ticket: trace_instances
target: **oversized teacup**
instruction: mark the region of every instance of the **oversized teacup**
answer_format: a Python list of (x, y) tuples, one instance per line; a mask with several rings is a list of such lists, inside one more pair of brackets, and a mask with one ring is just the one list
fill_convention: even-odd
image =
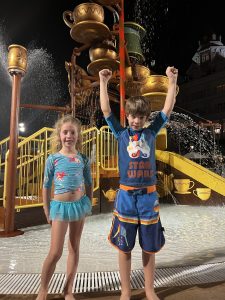
[(104, 20), (104, 10), (102, 6), (95, 3), (83, 3), (75, 7), (73, 11), (67, 10), (63, 12), (63, 19), (66, 25), (71, 28), (76, 24), (83, 21), (90, 21), (103, 22)]
[(211, 194), (211, 189), (209, 188), (195, 188), (197, 189), (193, 190), (193, 194), (197, 197), (204, 201), (208, 200), (210, 198)]
[(189, 179), (174, 179), (174, 183), (175, 187), (178, 192), (183, 193), (188, 192), (188, 190), (189, 190), (193, 187), (195, 183)]

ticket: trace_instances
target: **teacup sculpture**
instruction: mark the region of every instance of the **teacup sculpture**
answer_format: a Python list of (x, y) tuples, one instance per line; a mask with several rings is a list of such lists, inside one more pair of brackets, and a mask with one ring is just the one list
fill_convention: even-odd
[(88, 21), (104, 22), (104, 10), (101, 5), (99, 5), (95, 3), (83, 3), (75, 7), (73, 11), (67, 10), (63, 12), (63, 19), (66, 25), (71, 28), (75, 25), (73, 24), (79, 24), (77, 23), (89, 20)]
[[(168, 89), (168, 85), (169, 83), (168, 78), (167, 76), (159, 75), (149, 75), (146, 80), (140, 89), (141, 95), (146, 97), (149, 99), (151, 106), (151, 110), (153, 111), (162, 109), (164, 105)], [(178, 94), (179, 90), (179, 89), (178, 85), (176, 89), (176, 94)]]
[(150, 69), (145, 66), (138, 64), (134, 64), (134, 65), (126, 67), (125, 70), (126, 81), (127, 80), (138, 81), (145, 81), (148, 77), (150, 74)]
[(105, 42), (98, 43), (89, 49), (89, 55), (91, 62), (87, 67), (88, 72), (93, 76), (97, 76), (100, 70), (105, 69), (109, 69), (113, 72), (119, 69), (119, 61), (117, 61), (117, 54), (116, 49), (111, 43), (110, 45), (110, 41), (103, 41)]
[(91, 61), (95, 61), (96, 60), (105, 58), (110, 59), (114, 59), (114, 61), (117, 57), (117, 53), (115, 47), (111, 45), (104, 43), (97, 43), (97, 44), (90, 48), (89, 51), (89, 56)]
[(193, 194), (197, 197), (203, 201), (207, 201), (210, 198), (211, 194), (211, 189), (209, 188), (195, 188), (197, 189), (193, 190)]
[(79, 43), (90, 44), (95, 41), (101, 41), (108, 38), (111, 38), (111, 33), (108, 27), (104, 23), (103, 25), (104, 19), (104, 10), (102, 6), (96, 3), (82, 3), (75, 7), (73, 11), (67, 10), (63, 12), (63, 19), (66, 25), (71, 28), (70, 34), (73, 39)]
[[(125, 92), (128, 97), (133, 96), (137, 96), (141, 95), (140, 91), (145, 81), (148, 77), (150, 74), (150, 69), (143, 65), (138, 64), (134, 64), (131, 66), (127, 66), (125, 69), (125, 79), (126, 77), (125, 86)], [(120, 89), (120, 85), (118, 83), (117, 88), (118, 91)]]
[(196, 184), (194, 182), (189, 179), (174, 179), (174, 185), (176, 189), (175, 193), (182, 194), (189, 194), (192, 192), (188, 191)]

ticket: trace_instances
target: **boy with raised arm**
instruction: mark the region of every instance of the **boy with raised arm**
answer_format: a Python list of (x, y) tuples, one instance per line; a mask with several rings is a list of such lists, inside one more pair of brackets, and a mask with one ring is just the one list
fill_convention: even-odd
[(106, 121), (118, 141), (120, 184), (115, 201), (112, 224), (108, 239), (119, 251), (119, 266), (121, 282), (121, 295), (120, 300), (129, 300), (131, 296), (130, 278), (131, 266), (131, 252), (135, 244), (137, 230), (139, 237), (139, 243), (142, 249), (142, 257), (145, 280), (145, 292), (148, 300), (159, 300), (154, 290), (155, 254), (163, 247), (165, 240), (159, 214), (159, 204), (156, 188), (155, 140), (157, 134), (167, 121), (174, 107), (176, 96), (176, 87), (178, 74), (178, 70), (173, 67), (167, 67), (166, 72), (169, 83), (167, 95), (163, 109), (158, 113), (153, 122), (149, 127), (143, 128), (146, 121), (150, 114), (150, 107), (149, 102), (144, 96), (131, 97), (126, 101), (125, 110), (128, 126), (127, 128), (122, 127), (111, 111), (107, 88), (108, 82), (112, 75), (110, 70), (104, 69), (99, 72), (100, 82), (100, 105)]

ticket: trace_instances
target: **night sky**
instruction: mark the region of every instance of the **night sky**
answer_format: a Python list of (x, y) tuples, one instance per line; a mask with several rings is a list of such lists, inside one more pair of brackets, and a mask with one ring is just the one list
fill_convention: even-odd
[[(63, 105), (69, 101), (69, 95), (67, 87), (67, 73), (64, 66), (66, 60), (70, 61), (73, 48), (78, 45), (72, 39), (69, 33), (70, 29), (65, 24), (63, 20), (62, 15), (65, 10), (73, 10), (76, 5), (85, 1), (67, 0), (59, 1), (60, 3), (48, 0), (25, 0), (17, 1), (0, 1), (0, 49), (2, 53), (0, 53), (1, 61), (0, 67), (7, 65), (6, 58), (7, 51), (5, 50), (11, 44), (21, 44), (29, 50), (42, 49), (42, 52), (34, 53), (36, 58), (35, 63), (36, 67), (34, 72), (28, 76), (25, 81), (27, 88), (22, 91), (21, 100), (22, 103), (30, 102), (29, 99), (34, 99), (33, 103), (42, 104)], [(177, 67), (181, 76), (185, 74), (198, 47), (198, 41), (205, 35), (214, 32), (222, 35), (222, 42), (225, 43), (225, 20), (223, 15), (223, 11), (220, 6), (221, 1), (215, 1), (211, 2), (186, 0), (181, 1), (173, 0), (169, 1), (168, 20), (168, 24), (164, 26), (165, 31), (158, 37), (159, 43), (156, 58), (156, 72), (161, 73), (165, 70), (167, 65), (173, 65)], [(6, 108), (0, 110), (0, 138), (5, 137), (8, 132), (11, 96), (5, 73), (1, 69), (0, 76), (0, 91), (1, 89), (0, 100), (1, 106)], [(137, 1), (129, 0), (125, 0), (125, 22), (127, 17), (130, 22), (133, 14), (135, 15), (135, 9)], [(40, 114), (39, 119), (43, 112), (38, 111), (35, 113), (27, 112), (21, 112), (21, 117), (26, 118), (29, 113), (30, 123), (37, 123), (37, 130), (39, 125), (36, 121), (38, 112)], [(83, 66), (88, 60), (88, 54), (84, 53), (77, 61)], [(149, 15), (146, 11), (146, 6), (147, 0), (140, 0), (143, 10), (143, 16)], [(105, 23), (112, 24), (112, 15), (106, 15)], [(51, 86), (48, 82), (48, 78), (54, 81), (55, 85)], [(46, 95), (46, 91), (51, 89), (55, 89)], [(44, 59), (42, 54), (50, 56)], [(51, 96), (56, 98), (51, 101), (49, 100)], [(47, 66), (51, 59), (51, 67)], [(40, 92), (43, 85), (43, 93)], [(28, 89), (30, 85), (31, 93)]]
[[(71, 38), (69, 34), (69, 29), (63, 21), (62, 16), (63, 11), (68, 10), (72, 10), (77, 5), (84, 2), (79, 0), (72, 1), (70, 0), (59, 1), (56, 5), (54, 1), (46, 0), (33, 1), (25, 0), (17, 1), (1, 1), (0, 6), (0, 16), (2, 31), (7, 44), (18, 43), (28, 47), (30, 43), (34, 43), (38, 47), (43, 47), (53, 54), (57, 64), (64, 66), (64, 61), (70, 58), (75, 43)], [(213, 31), (222, 35), (223, 40), (225, 40), (225, 22), (223, 10), (220, 7), (220, 1), (201, 1), (185, 0), (181, 1), (175, 0), (169, 0), (168, 29), (168, 41), (162, 39), (162, 56), (167, 57), (167, 63), (173, 63), (184, 72), (186, 67), (190, 64), (193, 55), (198, 45), (198, 41), (203, 35)], [(137, 1), (131, 0), (125, 0), (125, 16), (135, 15), (134, 8)], [(143, 16), (146, 14), (145, 7), (146, 0), (139, 0), (143, 5)], [(104, 23), (111, 22), (110, 18)], [(162, 61), (166, 60), (162, 57)]]

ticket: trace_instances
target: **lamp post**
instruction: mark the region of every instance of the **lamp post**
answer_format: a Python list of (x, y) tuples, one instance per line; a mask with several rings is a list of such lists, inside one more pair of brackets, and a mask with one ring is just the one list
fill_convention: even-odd
[(5, 223), (4, 230), (0, 234), (1, 237), (9, 237), (19, 235), (24, 233), (19, 230), (15, 230), (14, 222), (15, 214), (15, 197), (16, 193), (17, 169), (17, 162), (18, 140), (18, 122), (19, 118), (20, 96), (20, 91), (21, 79), (25, 74), (27, 66), (27, 51), (24, 47), (19, 45), (14, 44), (9, 46), (8, 61), (8, 69), (9, 73), (12, 77), (12, 89), (11, 104), (10, 127), (10, 137), (8, 159), (6, 180), (5, 213)]
[(202, 162), (202, 141), (201, 137), (202, 139), (201, 134), (201, 128), (199, 125), (199, 152), (200, 158), (199, 163), (201, 166)]
[(217, 123), (213, 123), (213, 134), (214, 150), (214, 158), (216, 155), (216, 147), (217, 143), (219, 146), (219, 138), (221, 131), (221, 124)]
[(214, 131), (217, 138), (218, 139), (217, 142), (219, 145), (219, 141), (221, 130), (221, 124), (217, 123), (216, 122)]
[(23, 123), (19, 123), (19, 132), (25, 132), (26, 131), (25, 124)]

